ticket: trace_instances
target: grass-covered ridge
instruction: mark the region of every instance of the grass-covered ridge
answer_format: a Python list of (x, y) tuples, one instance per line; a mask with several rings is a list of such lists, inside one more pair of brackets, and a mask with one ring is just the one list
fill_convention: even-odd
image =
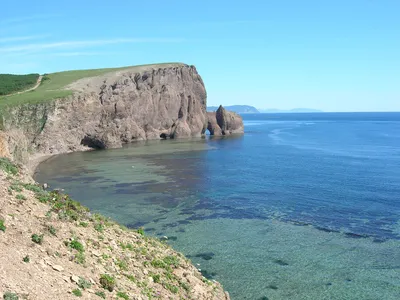
[(3, 96), (18, 92), (20, 92), (28, 89), (32, 87), (37, 83), (39, 76), (39, 74), (16, 75), (10, 74), (0, 74), (0, 96)]
[(37, 88), (35, 90), (24, 93), (8, 96), (0, 96), (0, 109), (5, 106), (12, 106), (24, 104), (34, 104), (65, 97), (71, 95), (73, 91), (64, 88), (70, 84), (78, 80), (89, 77), (95, 77), (118, 71), (131, 69), (138, 72), (149, 68), (170, 67), (184, 65), (180, 63), (165, 63), (161, 64), (154, 64), (113, 68), (82, 70), (77, 70), (60, 72), (47, 74), (43, 77), (41, 85)]

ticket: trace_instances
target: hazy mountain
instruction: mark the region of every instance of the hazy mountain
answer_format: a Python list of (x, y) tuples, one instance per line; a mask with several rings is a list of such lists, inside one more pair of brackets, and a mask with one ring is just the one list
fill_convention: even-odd
[(274, 109), (260, 109), (258, 110), (262, 113), (310, 113), (323, 112), (323, 111), (315, 109), (305, 108), (295, 108), (293, 109), (288, 110)]
[[(231, 106), (224, 106), (225, 109), (238, 113), (260, 113), (255, 107), (247, 105), (233, 105)], [(207, 111), (213, 112), (217, 110), (218, 108), (218, 106), (208, 106), (207, 109)]]

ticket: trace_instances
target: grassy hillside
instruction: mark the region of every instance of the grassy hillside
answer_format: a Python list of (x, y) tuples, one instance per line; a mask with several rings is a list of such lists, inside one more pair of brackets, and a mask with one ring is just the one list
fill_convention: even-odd
[(64, 88), (68, 85), (80, 79), (88, 77), (94, 77), (121, 70), (130, 69), (139, 71), (149, 67), (159, 67), (177, 65), (183, 65), (176, 63), (166, 63), (164, 64), (159, 64), (123, 67), (117, 68), (96, 69), (88, 70), (79, 70), (69, 71), (47, 74), (43, 77), (42, 84), (36, 89), (26, 93), (3, 97), (0, 96), (0, 109), (6, 105), (11, 106), (30, 103), (33, 104), (47, 101), (59, 98), (62, 98), (72, 94), (72, 90), (65, 90)]
[(32, 87), (36, 84), (39, 77), (39, 74), (16, 75), (8, 74), (0, 74), (0, 96), (2, 96), (26, 90)]

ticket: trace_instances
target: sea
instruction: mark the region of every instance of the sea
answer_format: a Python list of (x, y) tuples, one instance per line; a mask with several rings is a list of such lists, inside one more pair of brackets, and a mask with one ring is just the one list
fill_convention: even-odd
[(357, 299), (400, 300), (400, 113), (299, 113), (295, 114), (243, 114), (245, 134), (225, 137), (211, 137), (176, 140), (144, 141), (127, 145), (120, 149), (73, 153), (54, 156), (39, 165), (35, 177), (38, 182), (47, 183), (53, 188), (62, 188), (74, 198), (95, 211), (110, 217), (131, 228), (143, 227), (147, 235), (167, 238), (173, 248), (187, 256), (206, 278), (219, 281), (234, 300), (251, 299), (259, 300), (290, 299)]

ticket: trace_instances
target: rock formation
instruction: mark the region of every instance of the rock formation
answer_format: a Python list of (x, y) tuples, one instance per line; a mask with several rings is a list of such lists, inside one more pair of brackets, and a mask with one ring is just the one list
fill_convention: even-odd
[(221, 105), (216, 112), (208, 112), (207, 114), (208, 120), (208, 124), (207, 128), (210, 132), (210, 135), (220, 136), (223, 135), (238, 134), (244, 132), (244, 127), (242, 118), (238, 114), (226, 110)]
[(74, 95), (64, 98), (38, 104), (17, 106), (10, 109), (0, 125), (7, 137), (3, 137), (2, 141), (8, 140), (8, 145), (2, 145), (19, 161), (26, 162), (28, 153), (34, 153), (53, 154), (81, 150), (87, 148), (114, 148), (133, 141), (149, 139), (199, 137), (204, 134), (207, 127), (206, 100), (206, 91), (202, 80), (195, 67), (182, 64), (172, 64), (165, 67), (151, 66), (123, 70), (96, 77), (81, 79), (66, 88), (72, 90)]

